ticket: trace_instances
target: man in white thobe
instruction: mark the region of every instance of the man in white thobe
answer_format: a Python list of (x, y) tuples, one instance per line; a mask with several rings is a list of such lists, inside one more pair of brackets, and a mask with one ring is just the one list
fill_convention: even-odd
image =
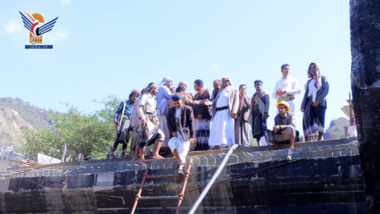
[(273, 99), (277, 99), (277, 103), (281, 102), (282, 101), (286, 101), (288, 104), (290, 108), (290, 112), (294, 114), (295, 114), (295, 108), (296, 104), (295, 99), (295, 95), (300, 94), (300, 87), (297, 79), (293, 77), (289, 76), (290, 70), (290, 66), (287, 64), (285, 64), (281, 66), (282, 78), (276, 84), (273, 94)]
[[(209, 144), (212, 149), (218, 149), (225, 148), (234, 144), (235, 144), (234, 123), (234, 119), (236, 118), (239, 105), (239, 93), (237, 89), (232, 86), (231, 79), (228, 77), (223, 77), (222, 80), (222, 89), (220, 90), (212, 103), (213, 107), (213, 119), (211, 128), (210, 133)], [(211, 104), (211, 102), (207, 100), (206, 104)]]

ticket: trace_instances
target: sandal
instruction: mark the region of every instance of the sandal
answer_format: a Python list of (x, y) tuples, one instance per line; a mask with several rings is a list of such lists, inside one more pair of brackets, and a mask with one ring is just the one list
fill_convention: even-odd
[(184, 169), (183, 168), (185, 167), (185, 163), (184, 165), (183, 163), (179, 165), (178, 170), (178, 174), (180, 175), (184, 175), (185, 173), (184, 174)]
[(115, 153), (110, 153), (109, 155), (109, 159), (117, 159), (117, 157), (113, 154)]
[(178, 169), (178, 174), (180, 175), (184, 175), (185, 174), (183, 170), (184, 169)]
[(292, 159), (292, 157), (294, 153), (294, 148), (289, 148), (288, 151), (287, 160), (291, 161)]

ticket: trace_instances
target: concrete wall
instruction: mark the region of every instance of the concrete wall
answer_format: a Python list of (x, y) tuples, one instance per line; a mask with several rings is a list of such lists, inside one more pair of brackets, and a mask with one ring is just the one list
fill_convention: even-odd
[[(239, 148), (229, 162), (229, 166), (224, 168), (217, 184), (213, 186), (196, 213), (275, 213), (365, 213), (366, 211), (357, 142), (350, 139), (339, 141), (332, 141), (309, 144), (297, 144), (293, 162), (286, 161), (286, 150), (273, 150), (272, 147)], [(0, 181), (0, 211), (6, 212), (62, 213), (67, 212), (112, 213), (123, 213), (130, 212), (143, 175), (146, 169), (146, 165), (140, 165), (136, 162), (119, 160), (92, 161), (62, 165), (29, 171), (25, 169), (19, 170), (24, 172), (17, 175), (12, 172), (14, 176), (8, 177), (3, 174), (5, 180)], [(182, 205), (182, 213), (186, 213), (191, 207), (223, 158), (226, 151), (193, 152), (189, 158), (193, 158), (194, 166), (185, 195), (185, 199)], [(183, 178), (162, 178), (148, 180), (143, 190), (142, 196), (178, 195), (182, 187)], [(177, 204), (177, 200), (170, 200), (140, 201), (137, 213), (172, 213)], [(151, 175), (160, 175), (175, 174), (176, 161), (172, 158), (153, 162)], [(34, 177), (33, 173), (39, 174)]]
[(350, 5), (351, 51), (352, 56), (351, 77), (354, 107), (358, 129), (360, 148), (360, 153), (365, 185), (365, 191), (367, 196), (368, 208), (368, 213), (378, 213), (380, 209), (380, 155), (380, 125), (379, 121), (380, 109), (380, 39), (380, 1), (376, 0), (351, 0)]

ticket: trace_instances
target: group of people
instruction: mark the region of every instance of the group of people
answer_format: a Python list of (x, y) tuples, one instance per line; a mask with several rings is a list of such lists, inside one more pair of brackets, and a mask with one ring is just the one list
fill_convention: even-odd
[[(222, 149), (239, 143), (244, 147), (250, 146), (251, 135), (255, 138), (260, 147), (261, 138), (265, 136), (267, 142), (271, 142), (277, 150), (281, 147), (277, 144), (284, 143), (290, 143), (288, 159), (291, 159), (295, 142), (297, 137), (295, 108), (296, 108), (295, 96), (301, 92), (297, 79), (288, 75), (291, 67), (285, 63), (281, 68), (282, 77), (276, 84), (272, 97), (277, 100), (276, 106), (279, 113), (274, 117), (275, 124), (272, 131), (267, 129), (267, 120), (269, 116), (270, 100), (269, 93), (265, 91), (261, 80), (255, 80), (254, 85), (256, 91), (251, 98), (246, 93), (247, 87), (244, 83), (237, 88), (233, 87), (231, 78), (227, 76), (213, 81), (213, 92), (206, 89), (202, 80), (198, 79), (194, 81), (195, 94), (187, 92), (188, 86), (186, 82), (181, 81), (176, 88), (172, 87), (173, 81), (171, 77), (166, 77), (158, 84), (154, 82), (150, 83), (140, 92), (134, 89), (130, 94), (128, 100), (121, 102), (115, 114), (114, 120), (117, 131), (117, 136), (109, 157), (114, 158), (113, 154), (119, 143), (123, 144), (122, 156), (124, 158), (128, 140), (131, 136), (131, 157), (136, 160), (140, 154), (140, 162), (144, 163), (145, 148), (154, 144), (153, 159), (161, 159), (167, 154), (171, 152), (179, 163), (178, 173), (182, 174), (188, 152), (194, 150)], [(329, 86), (326, 77), (321, 75), (320, 66), (313, 61), (309, 66), (307, 72), (309, 79), (305, 86), (305, 94), (302, 101), (301, 108), (303, 115), (303, 129), (305, 141), (309, 140), (311, 136), (317, 134), (319, 141), (323, 135), (326, 104), (326, 97), (329, 90)]]

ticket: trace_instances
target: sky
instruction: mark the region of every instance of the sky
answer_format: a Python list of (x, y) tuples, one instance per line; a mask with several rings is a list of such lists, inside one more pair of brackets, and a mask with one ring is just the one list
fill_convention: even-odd
[[(263, 80), (263, 89), (272, 94), (276, 83), (281, 77), (281, 65), (287, 63), (291, 66), (290, 75), (298, 79), (302, 89), (301, 94), (296, 96), (297, 129), (302, 131), (300, 106), (305, 91), (303, 87), (308, 79), (306, 70), (311, 61), (320, 64), (322, 75), (326, 75), (331, 89), (327, 97), (326, 128), (334, 118), (345, 117), (341, 109), (345, 104), (351, 90), (350, 83), (351, 63), (349, 17), (349, 0), (250, 0), (222, 1), (224, 0), (192, 1), (121, 1), (73, 0), (9, 1), (1, 0), (0, 15), (0, 97), (19, 98), (43, 109), (66, 112), (67, 108), (64, 103), (74, 106), (86, 113), (92, 113), (104, 107), (93, 100), (99, 101), (110, 95), (114, 95), (124, 100), (134, 88), (140, 90), (150, 82), (160, 82), (164, 76), (172, 77), (176, 86), (180, 80), (189, 84), (188, 92), (194, 92), (193, 83), (195, 79), (203, 79), (206, 88), (212, 89), (212, 81), (230, 75), (234, 87), (244, 84), (248, 86), (247, 93), (250, 97), (254, 92), (254, 81), (258, 79)], [(42, 15), (46, 22), (59, 17), (52, 31), (43, 35), (43, 44), (55, 46), (52, 50), (35, 50), (25, 49), (25, 45), (29, 45), (29, 34), (22, 21), (19, 11), (31, 14), (38, 13)], [(271, 99), (270, 115), (268, 127), (272, 127), (276, 111), (275, 100)]]

